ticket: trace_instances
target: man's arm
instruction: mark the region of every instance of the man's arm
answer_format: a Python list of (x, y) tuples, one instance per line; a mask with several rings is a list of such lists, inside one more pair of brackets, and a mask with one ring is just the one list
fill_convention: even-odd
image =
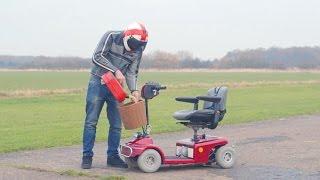
[(137, 83), (137, 79), (139, 70), (140, 63), (141, 61), (142, 53), (141, 51), (137, 59), (130, 65), (129, 66), (126, 72), (126, 75), (125, 75), (128, 88), (131, 92), (136, 91), (138, 91)]
[(108, 32), (104, 34), (96, 48), (92, 58), (93, 63), (97, 65), (114, 73), (118, 70), (104, 55), (111, 47), (112, 43), (112, 39), (111, 35), (113, 34), (112, 32)]

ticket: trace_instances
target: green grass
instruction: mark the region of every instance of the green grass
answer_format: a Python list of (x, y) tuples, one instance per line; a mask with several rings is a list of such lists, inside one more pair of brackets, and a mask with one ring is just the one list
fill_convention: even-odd
[[(174, 111), (186, 108), (191, 108), (190, 104), (175, 102), (174, 98), (178, 96), (193, 96), (206, 93), (209, 84), (223, 84), (227, 82), (264, 82), (249, 87), (241, 86), (236, 88), (231, 87), (229, 93), (226, 118), (221, 123), (226, 124), (232, 124), (291, 116), (295, 115), (320, 113), (320, 73), (294, 72), (192, 72), (144, 72), (140, 74), (140, 83), (151, 80), (160, 82), (170, 86), (167, 90), (162, 92), (160, 96), (150, 102), (151, 118), (154, 133), (177, 131), (185, 128), (181, 125), (177, 125), (171, 116)], [(0, 100), (0, 153), (22, 150), (69, 145), (81, 143), (85, 106), (85, 93), (78, 94), (53, 95), (37, 97), (11, 97)], [(32, 89), (57, 89), (86, 88), (89, 76), (88, 72), (0, 72), (0, 92), (7, 92), (15, 90)], [(106, 139), (108, 125), (105, 110), (100, 117), (97, 132), (97, 140), (102, 141)], [(134, 131), (123, 131), (123, 137), (131, 136)], [(287, 83), (267, 84), (274, 81), (281, 82), (287, 81)], [(294, 82), (305, 82), (307, 81), (317, 81), (313, 83), (289, 83)], [(203, 83), (196, 87), (191, 84)], [(186, 85), (182, 89), (181, 85)]]
[[(56, 95), (40, 97), (0, 99), (0, 125), (1, 129), (0, 134), (0, 152), (9, 152), (13, 151), (31, 149), (69, 145), (81, 143), (84, 116), (85, 98), (85, 94), (72, 94), (68, 95)], [(294, 85), (286, 84), (284, 85), (260, 85), (255, 87), (237, 88), (231, 88), (229, 92), (228, 103), (228, 112), (226, 117), (223, 121), (224, 124), (230, 124), (239, 123), (297, 115), (315, 113), (320, 112), (320, 84), (314, 84)], [(151, 120), (153, 128), (153, 133), (176, 131), (185, 128), (181, 125), (177, 125), (171, 116), (174, 111), (186, 108), (191, 108), (190, 104), (179, 103), (174, 101), (174, 97), (179, 96), (189, 96), (204, 94), (208, 88), (201, 87), (199, 88), (169, 89), (161, 93), (161, 95), (150, 102)], [(99, 121), (97, 133), (97, 140), (101, 141), (106, 139), (106, 132), (108, 125), (106, 118), (106, 114), (102, 113)], [(123, 137), (127, 137), (132, 135), (132, 131), (123, 131)], [(200, 74), (197, 78), (203, 78)], [(197, 77), (195, 72), (194, 77)]]
[(81, 88), (85, 87), (89, 77), (87, 72), (0, 72), (0, 91), (18, 90), (29, 89), (55, 89), (76, 88)]

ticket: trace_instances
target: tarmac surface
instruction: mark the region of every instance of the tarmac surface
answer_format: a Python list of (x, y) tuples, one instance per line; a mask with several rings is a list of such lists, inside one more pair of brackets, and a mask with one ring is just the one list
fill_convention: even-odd
[[(0, 154), (0, 179), (8, 179), (12, 180), (17, 179), (96, 179), (116, 177), (120, 176), (129, 179), (181, 179), (185, 180), (192, 179), (279, 179), (320, 179), (320, 115), (308, 115), (301, 116), (236, 125), (228, 125), (220, 126), (215, 130), (207, 130), (206, 133), (211, 135), (227, 137), (232, 145), (234, 145), (237, 153), (237, 161), (235, 165), (232, 169), (222, 169), (215, 165), (209, 166), (178, 166), (164, 167), (160, 168), (158, 172), (152, 173), (144, 173), (137, 169), (120, 169), (107, 167), (105, 154), (106, 144), (105, 142), (96, 143), (94, 151), (95, 152), (93, 168), (89, 170), (83, 170), (80, 168), (81, 158), (81, 145), (17, 152)], [(164, 150), (166, 155), (174, 155), (175, 151), (175, 141), (181, 139), (192, 136), (192, 130), (186, 130), (186, 131), (153, 135), (155, 143), (160, 145)], [(124, 139), (123, 143), (129, 139)]]

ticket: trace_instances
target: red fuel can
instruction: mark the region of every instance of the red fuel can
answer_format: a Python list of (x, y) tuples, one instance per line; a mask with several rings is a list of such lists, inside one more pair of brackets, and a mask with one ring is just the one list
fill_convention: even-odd
[(127, 96), (127, 93), (126, 93), (121, 85), (115, 77), (112, 72), (110, 72), (110, 71), (106, 73), (101, 77), (107, 87), (111, 92), (117, 101), (120, 102), (124, 101)]

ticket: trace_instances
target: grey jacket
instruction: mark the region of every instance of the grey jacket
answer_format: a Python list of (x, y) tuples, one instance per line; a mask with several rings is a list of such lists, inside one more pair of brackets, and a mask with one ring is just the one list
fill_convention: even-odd
[(130, 52), (125, 49), (123, 42), (123, 31), (110, 31), (105, 33), (98, 44), (93, 54), (92, 61), (94, 64), (91, 70), (91, 74), (95, 75), (100, 77), (107, 72), (110, 71), (114, 73), (115, 71), (119, 70), (123, 73), (126, 78), (127, 85), (130, 91), (138, 90), (137, 83), (137, 79), (139, 67), (143, 51), (145, 47), (141, 47), (139, 50)]

